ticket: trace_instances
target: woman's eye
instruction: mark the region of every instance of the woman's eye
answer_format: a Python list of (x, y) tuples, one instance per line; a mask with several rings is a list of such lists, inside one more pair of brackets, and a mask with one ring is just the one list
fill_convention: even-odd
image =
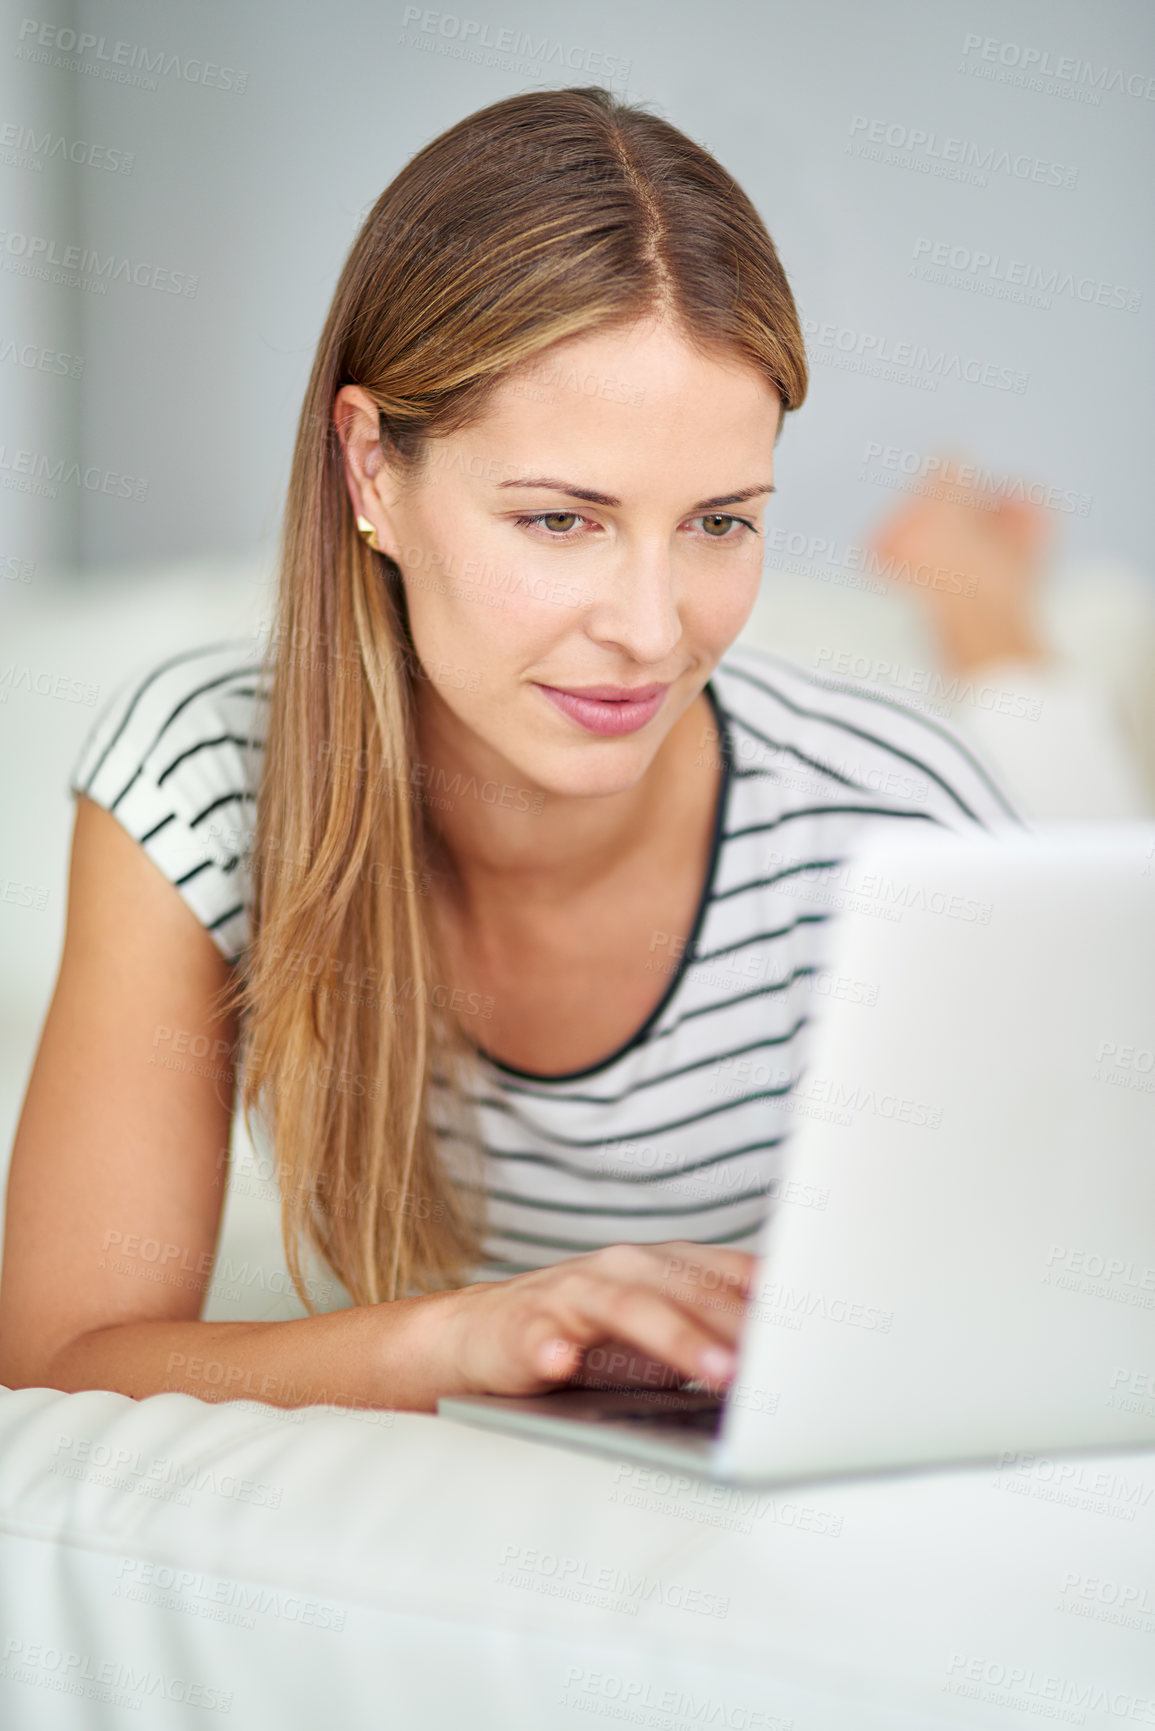
[(740, 537), (729, 534), (731, 529), (736, 523), (745, 529), (750, 527), (744, 520), (722, 514), (712, 513), (697, 519), (703, 526), (705, 532), (713, 538), (720, 539), (727, 538), (736, 539)]
[(551, 512), (518, 517), (516, 522), (521, 526), (541, 524), (555, 538), (565, 538), (572, 527), (583, 520), (579, 514), (571, 512)]

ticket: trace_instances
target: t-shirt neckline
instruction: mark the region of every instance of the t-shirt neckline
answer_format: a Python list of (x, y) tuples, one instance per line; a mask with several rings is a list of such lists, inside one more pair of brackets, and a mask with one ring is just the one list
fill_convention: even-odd
[(640, 1026), (607, 1056), (581, 1068), (561, 1073), (535, 1072), (508, 1064), (477, 1045), (474, 1049), (480, 1058), (503, 1075), (529, 1082), (559, 1084), (585, 1079), (607, 1070), (643, 1042), (672, 1001), (691, 962), (713, 893), (728, 809), (733, 763), (732, 742), (726, 716), (711, 679), (702, 687), (714, 712), (722, 761), (722, 776), (717, 795), (709, 859), (691, 930), (667, 989)]

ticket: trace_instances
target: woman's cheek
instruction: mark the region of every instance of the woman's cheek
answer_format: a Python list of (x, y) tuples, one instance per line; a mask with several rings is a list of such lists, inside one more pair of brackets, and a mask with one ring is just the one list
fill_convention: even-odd
[(682, 612), (687, 632), (704, 646), (708, 645), (720, 655), (738, 636), (749, 618), (759, 594), (761, 575), (760, 568), (754, 575), (734, 584), (717, 584), (697, 596), (692, 607)]
[(448, 593), (436, 593), (416, 587), (409, 599), (409, 622), (415, 648), (428, 677), (446, 692), (489, 692), (492, 698), (499, 694), (505, 670), (512, 675), (543, 657), (560, 637), (571, 631), (578, 613), (554, 600), (551, 587), (535, 586), (493, 569), (445, 586)]

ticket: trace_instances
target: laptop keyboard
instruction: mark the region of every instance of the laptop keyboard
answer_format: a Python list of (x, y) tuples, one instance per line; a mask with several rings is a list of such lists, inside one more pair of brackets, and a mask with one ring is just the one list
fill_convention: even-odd
[(722, 1423), (723, 1402), (712, 1405), (703, 1405), (690, 1409), (602, 1410), (598, 1416), (603, 1422), (630, 1423), (662, 1428), (674, 1426), (716, 1436)]

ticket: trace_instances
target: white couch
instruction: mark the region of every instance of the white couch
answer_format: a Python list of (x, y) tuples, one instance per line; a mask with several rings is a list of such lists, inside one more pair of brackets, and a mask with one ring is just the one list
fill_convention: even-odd
[(115, 1394), (26, 1390), (0, 1396), (0, 1724), (39, 1731), (204, 1726), (220, 1715), (246, 1730), (550, 1731), (608, 1720), (675, 1731), (793, 1727), (797, 1731), (995, 1731), (1037, 1716), (1094, 1727), (1152, 1723), (1155, 1716), (1155, 1450), (797, 1485), (781, 1491), (739, 1491), (417, 1415), (209, 1404), (171, 1393), (136, 1402)]

